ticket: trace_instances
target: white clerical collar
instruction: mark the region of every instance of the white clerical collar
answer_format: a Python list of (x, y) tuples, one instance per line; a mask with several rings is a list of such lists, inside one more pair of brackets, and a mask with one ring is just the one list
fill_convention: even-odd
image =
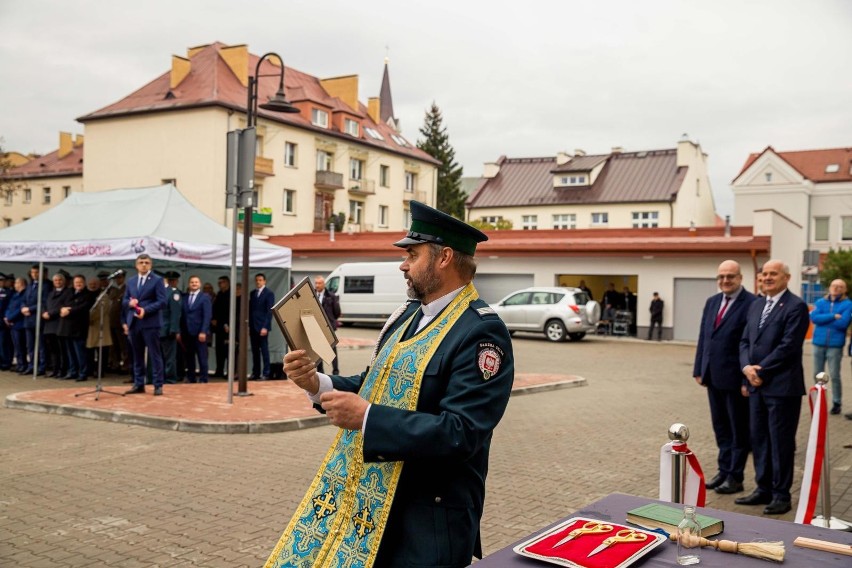
[(452, 300), (457, 296), (464, 287), (463, 286), (427, 304), (422, 304), (421, 308), (424, 317), (433, 318), (440, 313), (443, 309), (447, 307)]

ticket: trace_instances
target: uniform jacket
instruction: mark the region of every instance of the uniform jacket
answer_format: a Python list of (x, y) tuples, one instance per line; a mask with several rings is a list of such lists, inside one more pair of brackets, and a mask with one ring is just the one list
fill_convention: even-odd
[(809, 325), (808, 310), (807, 305), (789, 290), (785, 290), (768, 316), (763, 327), (759, 329), (759, 322), (766, 303), (765, 297), (752, 302), (740, 345), (740, 368), (750, 365), (759, 365), (763, 368), (757, 373), (764, 383), (759, 387), (753, 387), (743, 378), (743, 382), (751, 393), (759, 390), (766, 396), (801, 396), (805, 395), (804, 374), (802, 363), (803, 344)]
[(83, 338), (87, 336), (89, 323), (90, 310), (96, 298), (94, 294), (87, 289), (79, 291), (72, 290), (65, 305), (71, 309), (67, 316), (61, 318), (58, 335), (63, 337), (78, 338)]
[(183, 314), (182, 307), (183, 297), (181, 293), (177, 288), (171, 287), (166, 287), (167, 301), (161, 313), (162, 323), (160, 334), (160, 338), (172, 337), (181, 332), (181, 322)]
[[(852, 318), (852, 300), (845, 298), (836, 302), (829, 297), (817, 299), (814, 309), (810, 314), (810, 319), (815, 324), (812, 340), (813, 344), (822, 347), (844, 347), (846, 340), (846, 333)], [(838, 313), (842, 317), (838, 319), (835, 317)]]
[(182, 306), (182, 316), (181, 325), (183, 332), (192, 336), (196, 336), (201, 333), (209, 334), (212, 315), (212, 303), (210, 297), (206, 294), (199, 290), (196, 294), (194, 301), (190, 307), (191, 294), (184, 295)]
[(333, 292), (327, 289), (325, 289), (323, 293), (321, 304), (323, 309), (334, 327), (336, 328), (341, 314), (339, 302), (339, 297)]
[(9, 305), (11, 298), (15, 292), (13, 289), (7, 288), (4, 286), (0, 286), (0, 317), (4, 317)]
[(271, 289), (266, 285), (258, 297), (258, 289), (251, 290), (249, 304), (249, 326), (251, 331), (258, 332), (262, 329), (271, 330), (271, 325), (272, 315), (271, 310), (275, 303), (275, 296)]
[[(144, 286), (140, 290), (138, 284), (138, 274), (127, 278), (125, 295), (122, 300), (122, 307), (125, 312), (125, 322), (130, 327), (140, 327), (140, 329), (149, 329), (153, 328), (159, 330), (161, 326), (161, 311), (164, 307), (167, 299), (165, 289), (162, 278), (151, 271), (147, 276)], [(144, 316), (141, 320), (136, 317), (135, 310), (129, 308), (129, 302), (131, 298), (137, 298), (139, 306), (145, 310)]]
[[(404, 461), (404, 465), (377, 561), (381, 565), (405, 566), (407, 560), (423, 566), (468, 565), (478, 541), (479, 525), (484, 505), (485, 483), (492, 432), (504, 413), (513, 384), (514, 366), (511, 340), (503, 321), (481, 300), (475, 300), (459, 319), (426, 365), (416, 411), (408, 411), (375, 404), (371, 406), (363, 435), (364, 461)], [(351, 377), (331, 377), (335, 389), (357, 393), (367, 372)], [(488, 379), (484, 379), (479, 360), (484, 351), (500, 354), (499, 369)], [(386, 339), (419, 308), (419, 302), (412, 302), (404, 313), (382, 336)]]
[(73, 290), (65, 286), (62, 290), (51, 290), (42, 306), (42, 313), (48, 313), (49, 319), (42, 318), (42, 329), (45, 334), (58, 334), (60, 329), (60, 309), (68, 305), (72, 294)]
[(729, 305), (719, 327), (714, 329), (716, 316), (721, 308), (724, 297), (723, 293), (714, 294), (706, 301), (702, 316), (694, 364), (693, 377), (702, 377), (702, 384), (724, 390), (740, 390), (744, 378), (739, 356), (739, 346), (752, 302), (755, 300), (755, 296), (743, 288), (734, 302)]
[[(36, 318), (41, 318), (41, 314), (38, 311), (38, 281), (31, 281), (25, 291), (23, 305), (29, 308), (30, 315), (24, 317), (24, 328), (33, 329), (36, 327)], [(44, 311), (48, 294), (53, 290), (52, 282), (43, 279), (42, 283), (41, 306)]]
[(24, 298), (26, 290), (19, 292), (15, 291), (11, 296), (4, 316), (9, 326), (16, 329), (23, 329), (23, 323), (24, 317), (20, 310), (24, 304)]

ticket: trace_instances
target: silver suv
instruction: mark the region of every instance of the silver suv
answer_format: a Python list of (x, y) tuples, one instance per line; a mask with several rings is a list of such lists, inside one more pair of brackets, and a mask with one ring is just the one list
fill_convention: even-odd
[(580, 340), (590, 331), (594, 331), (600, 318), (601, 310), (599, 303), (590, 299), (584, 291), (578, 288), (558, 287), (533, 287), (514, 292), (491, 306), (503, 320), (511, 334), (517, 331), (543, 332), (548, 340), (558, 342), (570, 339), (576, 341)]

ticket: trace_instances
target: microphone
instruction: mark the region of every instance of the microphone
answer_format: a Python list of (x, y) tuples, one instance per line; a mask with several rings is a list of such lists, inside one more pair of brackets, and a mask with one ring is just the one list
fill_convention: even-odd
[(111, 280), (119, 276), (125, 275), (125, 271), (122, 269), (118, 269), (107, 277), (110, 281)]

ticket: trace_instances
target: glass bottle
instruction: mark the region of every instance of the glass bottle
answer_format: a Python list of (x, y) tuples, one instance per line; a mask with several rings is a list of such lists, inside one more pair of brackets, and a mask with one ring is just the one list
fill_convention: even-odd
[(700, 561), (700, 547), (699, 540), (701, 537), (701, 527), (696, 518), (695, 506), (685, 506), (683, 518), (677, 528), (677, 563), (680, 565), (687, 565), (698, 564)]

